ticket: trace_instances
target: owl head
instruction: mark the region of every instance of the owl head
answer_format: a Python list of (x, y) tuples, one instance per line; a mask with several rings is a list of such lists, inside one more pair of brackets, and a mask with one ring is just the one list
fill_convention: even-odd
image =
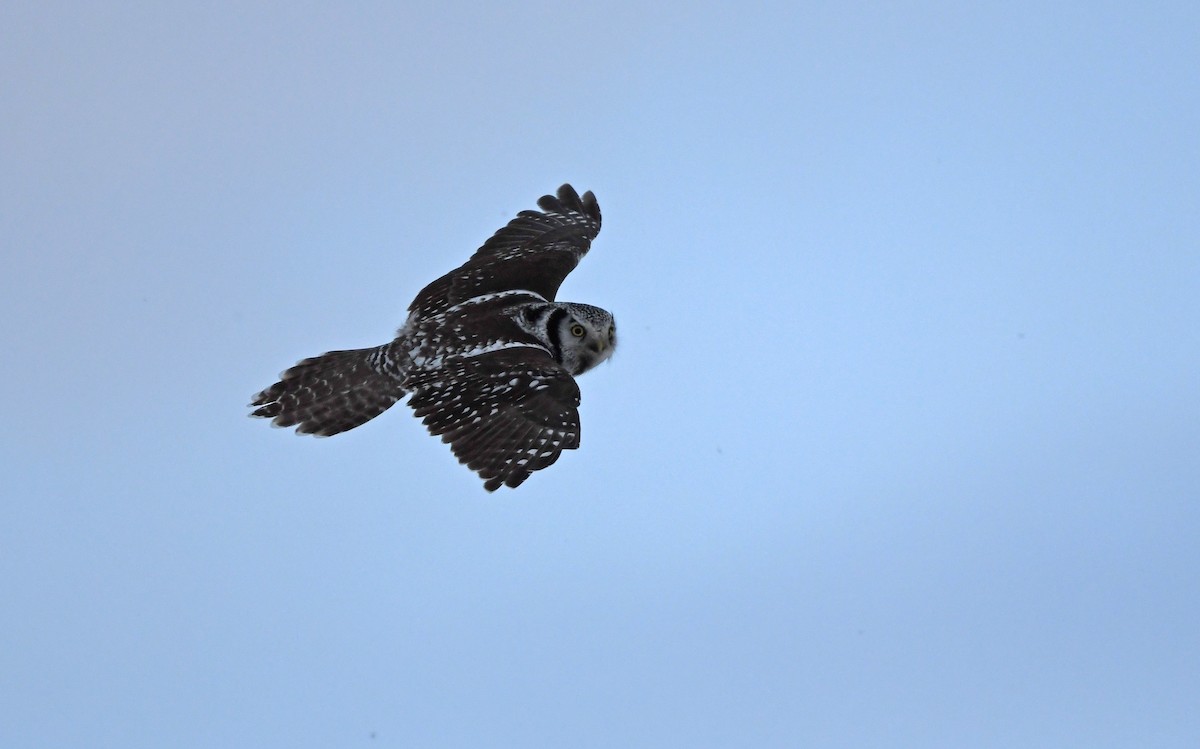
[(557, 342), (561, 357), (561, 364), (571, 375), (576, 376), (596, 366), (610, 357), (616, 347), (616, 332), (614, 318), (610, 312), (594, 306), (575, 303), (563, 303), (556, 306), (566, 314), (553, 314), (548, 319), (552, 329), (548, 331), (550, 340)]

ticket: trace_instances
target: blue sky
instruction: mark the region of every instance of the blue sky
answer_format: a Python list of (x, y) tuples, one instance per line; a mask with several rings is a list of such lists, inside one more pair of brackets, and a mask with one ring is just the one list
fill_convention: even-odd
[[(1195, 747), (1200, 740), (1200, 138), (1200, 11), (1194, 3), (833, 3), (732, 5), (368, 3), (171, 3), (158, 8), (19, 1), (0, 8), (0, 241), (6, 257), (0, 306), (4, 491), (0, 527), (0, 744), (13, 747), (859, 746), (864, 747)], [(606, 219), (600, 238), (559, 296), (612, 309), (621, 329), (615, 359), (581, 378), (583, 446), (516, 490), (491, 494), (400, 406), (357, 430), (325, 441), (299, 437), (245, 417), (249, 396), (302, 356), (386, 342), (423, 284), (459, 264), (498, 227), (564, 181), (596, 192)]]

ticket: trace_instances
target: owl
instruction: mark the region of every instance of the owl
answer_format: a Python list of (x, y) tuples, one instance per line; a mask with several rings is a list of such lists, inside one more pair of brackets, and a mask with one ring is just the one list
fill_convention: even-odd
[(564, 450), (580, 447), (579, 390), (575, 378), (609, 358), (617, 345), (614, 316), (600, 307), (554, 300), (561, 284), (586, 253), (601, 227), (601, 214), (593, 193), (579, 194), (567, 183), (556, 194), (538, 199), (540, 211), (524, 210), (483, 244), (463, 265), (428, 284), (411, 303), (407, 320), (391, 342), (372, 348), (335, 351), (301, 361), (281, 374), (279, 381), (252, 397), (252, 416), (271, 419), (274, 426), (295, 427), (298, 433), (329, 436), (350, 430), (376, 417), (404, 398), (431, 433), (447, 443), (458, 460), (481, 477), (489, 493), (504, 485), (515, 489), (533, 473), (552, 465)]

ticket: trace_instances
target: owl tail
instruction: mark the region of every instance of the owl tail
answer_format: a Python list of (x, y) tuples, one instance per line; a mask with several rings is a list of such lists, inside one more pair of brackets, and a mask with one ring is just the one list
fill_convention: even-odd
[(381, 414), (406, 395), (399, 378), (389, 375), (388, 346), (374, 348), (329, 352), (320, 356), (306, 359), (282, 373), (280, 381), (254, 396), (251, 406), (258, 408), (250, 414), (256, 417), (271, 418), (273, 426), (284, 427), (297, 426), (297, 433), (329, 436), (352, 429)]

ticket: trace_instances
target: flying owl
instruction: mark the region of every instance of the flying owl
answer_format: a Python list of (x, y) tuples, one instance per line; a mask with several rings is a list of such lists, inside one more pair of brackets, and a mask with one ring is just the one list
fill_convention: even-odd
[(591, 305), (554, 301), (560, 285), (587, 252), (601, 225), (601, 212), (591, 191), (580, 195), (567, 183), (537, 201), (541, 211), (523, 211), (481, 246), (467, 262), (426, 286), (410, 305), (408, 318), (393, 341), (373, 348), (334, 351), (299, 362), (252, 399), (253, 416), (271, 419), (274, 426), (296, 427), (296, 432), (328, 437), (368, 422), (411, 393), (408, 403), (433, 435), (440, 435), (460, 462), (479, 474), (489, 492), (503, 485), (516, 488), (534, 472), (554, 464), (563, 450), (580, 447), (579, 389), (574, 378), (609, 358), (616, 345), (616, 325), (610, 312)]

